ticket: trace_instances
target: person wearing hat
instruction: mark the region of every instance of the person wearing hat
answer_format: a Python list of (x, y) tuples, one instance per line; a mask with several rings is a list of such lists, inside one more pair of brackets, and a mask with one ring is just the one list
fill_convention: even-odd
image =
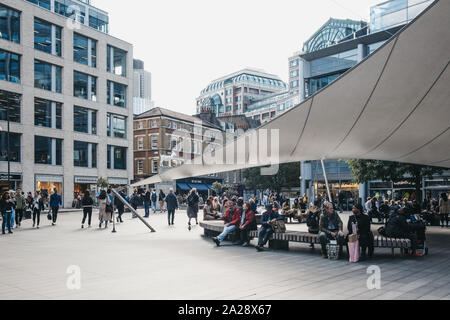
[(267, 243), (274, 232), (272, 226), (277, 222), (275, 221), (280, 221), (284, 220), (283, 216), (279, 215), (277, 211), (279, 209), (270, 203), (266, 207), (266, 211), (263, 213), (261, 221), (262, 225), (258, 237), (258, 244), (255, 249), (259, 252), (264, 250), (263, 248)]
[[(366, 260), (367, 255), (366, 252), (368, 247), (371, 247), (372, 234), (371, 229), (371, 224), (370, 219), (367, 215), (363, 214), (363, 207), (359, 204), (355, 204), (352, 209), (353, 215), (349, 217), (347, 228), (348, 228), (349, 236), (353, 234), (353, 225), (356, 224), (357, 226), (357, 232), (358, 236), (359, 244), (361, 248), (361, 254), (360, 261)], [(371, 258), (372, 252), (370, 249), (369, 255)], [(372, 244), (373, 247), (373, 241)]]

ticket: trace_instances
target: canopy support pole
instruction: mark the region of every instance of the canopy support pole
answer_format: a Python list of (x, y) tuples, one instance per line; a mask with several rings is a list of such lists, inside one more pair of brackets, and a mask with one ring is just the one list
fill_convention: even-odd
[(333, 201), (331, 195), (329, 184), (328, 180), (325, 166), (324, 159), (321, 159), (321, 163), (324, 177), (326, 185), (329, 201), (331, 202)]
[(140, 216), (134, 208), (116, 191), (118, 190), (112, 189), (112, 191), (115, 195), (118, 200), (122, 202), (125, 206), (129, 208), (133, 214), (137, 217), (150, 229), (152, 233), (156, 232), (156, 230), (152, 228), (144, 218)]

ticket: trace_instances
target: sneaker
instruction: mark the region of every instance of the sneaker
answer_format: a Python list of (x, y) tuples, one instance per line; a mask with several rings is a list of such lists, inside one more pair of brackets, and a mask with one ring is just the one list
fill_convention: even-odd
[(242, 247), (249, 247), (249, 243), (247, 242), (243, 244), (242, 243)]
[(218, 238), (217, 237), (213, 237), (212, 240), (216, 243), (217, 247), (220, 247), (220, 242)]
[(255, 247), (258, 252), (263, 252), (264, 250), (262, 247), (258, 246)]
[(10, 229), (8, 232), (9, 234), (13, 234), (13, 233)]
[(32, 228), (35, 228), (35, 224), (33, 224)]
[(5, 233), (5, 231), (2, 231), (3, 236)]
[(423, 255), (419, 253), (415, 252), (417, 253), (412, 254), (412, 257), (423, 257)]

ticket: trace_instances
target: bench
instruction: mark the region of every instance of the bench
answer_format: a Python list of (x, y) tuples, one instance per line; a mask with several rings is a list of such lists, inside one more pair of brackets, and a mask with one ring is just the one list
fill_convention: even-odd
[[(269, 248), (277, 250), (289, 250), (289, 242), (293, 242), (309, 244), (320, 245), (319, 236), (305, 232), (293, 231), (286, 231), (286, 233), (274, 233), (269, 242)], [(400, 239), (386, 238), (382, 236), (374, 236), (374, 248), (388, 248), (392, 249), (392, 255), (395, 255), (395, 249), (400, 249), (403, 256), (405, 250), (411, 249), (411, 241), (408, 239)], [(207, 237), (213, 237), (218, 235), (224, 231), (224, 225), (223, 221), (204, 221), (199, 224), (204, 230), (204, 235)], [(250, 238), (258, 238), (258, 231), (250, 231)]]

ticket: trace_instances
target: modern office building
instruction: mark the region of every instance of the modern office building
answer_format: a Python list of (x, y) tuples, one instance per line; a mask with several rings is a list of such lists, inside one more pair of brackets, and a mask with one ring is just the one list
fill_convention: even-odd
[(224, 116), (240, 114), (244, 114), (249, 106), (255, 101), (272, 94), (281, 92), (287, 89), (287, 85), (277, 76), (255, 69), (244, 69), (213, 81), (202, 91), (200, 97), (197, 98), (197, 114), (201, 113), (203, 109), (213, 110), (216, 116)]
[(134, 75), (133, 96), (133, 106), (134, 114), (138, 115), (148, 111), (153, 108), (154, 104), (152, 100), (152, 82), (151, 73), (144, 70), (144, 61), (134, 59), (133, 64)]
[(71, 206), (74, 195), (87, 189), (95, 189), (96, 182), (99, 177), (108, 178), (112, 185), (128, 185), (133, 178), (133, 112), (132, 108), (133, 70), (133, 48), (131, 44), (108, 35), (108, 17), (106, 13), (90, 5), (90, 1), (44, 0), (27, 1), (23, 0), (0, 0), (0, 160), (1, 190), (8, 189), (7, 119), (10, 123), (9, 154), (12, 188), (22, 187), (24, 192), (38, 190), (50, 192), (54, 186), (62, 193), (65, 207)]

